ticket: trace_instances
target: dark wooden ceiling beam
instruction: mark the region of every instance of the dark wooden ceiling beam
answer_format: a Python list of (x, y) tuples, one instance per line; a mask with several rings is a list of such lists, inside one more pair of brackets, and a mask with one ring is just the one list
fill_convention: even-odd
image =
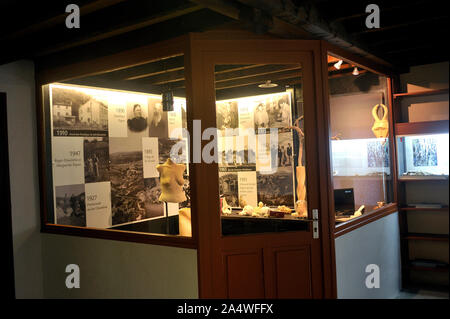
[(274, 84), (281, 80), (294, 79), (298, 79), (302, 77), (302, 72), (297, 70), (298, 71), (293, 71), (281, 72), (272, 74), (262, 75), (257, 76), (249, 78), (240, 79), (221, 82), (216, 82), (216, 89), (223, 89), (251, 85), (257, 85), (265, 83), (267, 80), (271, 80)]
[[(5, 35), (7, 36), (0, 37), (0, 41), (6, 41), (20, 38), (32, 35), (50, 28), (54, 27), (58, 25), (64, 25), (68, 13), (64, 12), (56, 16), (50, 18), (46, 20), (33, 24), (15, 32)], [(80, 6), (80, 15), (86, 15), (98, 11), (125, 1), (126, 0), (96, 0), (84, 5)]]
[[(420, 0), (418, 1), (410, 1), (406, 4), (402, 4), (398, 5), (388, 6), (381, 4), (379, 6), (383, 16), (387, 13), (392, 13), (398, 10), (401, 15), (405, 9), (410, 9), (430, 1), (426, 0)], [(358, 18), (366, 18), (368, 14), (363, 10), (358, 10), (358, 13), (356, 13), (349, 15), (342, 14), (338, 13), (340, 11), (334, 10), (336, 8), (330, 8), (326, 11), (329, 11), (331, 15), (334, 15), (335, 17), (331, 19), (333, 23), (341, 23), (341, 22)], [(337, 4), (341, 7), (341, 2)]]
[(422, 19), (408, 22), (404, 23), (386, 26), (378, 28), (366, 29), (363, 30), (358, 32), (352, 33), (353, 36), (357, 36), (357, 37), (378, 33), (395, 29), (404, 28), (409, 28), (413, 25), (416, 25), (428, 23), (441, 20), (446, 20), (449, 18), (446, 16), (435, 16), (433, 17), (429, 17)]
[(219, 74), (236, 71), (241, 70), (249, 69), (265, 65), (266, 64), (252, 64), (248, 65), (216, 65), (215, 68), (215, 74)]
[(76, 47), (92, 43), (103, 40), (130, 32), (157, 24), (169, 20), (195, 12), (203, 9), (203, 6), (199, 5), (188, 4), (182, 8), (178, 8), (172, 11), (164, 12), (159, 12), (156, 14), (145, 18), (139, 21), (132, 20), (122, 26), (110, 27), (106, 30), (101, 31), (97, 30), (90, 35), (86, 35), (79, 38), (64, 42), (36, 52), (36, 56), (41, 56)]
[(236, 80), (240, 79), (251, 78), (258, 76), (269, 75), (279, 73), (285, 71), (301, 70), (301, 65), (264, 65), (255, 68), (235, 71), (227, 73), (216, 74), (215, 79), (216, 83), (221, 82), (232, 80)]
[[(236, 88), (244, 89), (247, 87), (252, 87), (256, 88), (260, 90), (260, 94), (264, 94), (269, 93), (263, 88), (259, 88), (258, 85), (262, 83), (260, 82), (248, 82), (244, 83), (237, 83), (230, 85), (225, 86), (219, 85), (215, 86), (216, 91), (220, 91), (232, 89), (238, 89)], [(295, 85), (302, 84), (302, 80), (300, 76), (297, 76), (293, 77), (287, 77), (282, 79), (278, 79), (275, 84), (278, 84), (278, 87), (292, 86)]]

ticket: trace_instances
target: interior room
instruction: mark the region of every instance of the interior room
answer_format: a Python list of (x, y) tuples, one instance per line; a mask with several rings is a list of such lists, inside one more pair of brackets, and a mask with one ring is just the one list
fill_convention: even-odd
[(449, 173), (448, 54), (442, 40), (432, 30), (448, 27), (448, 19), (439, 16), (439, 8), (420, 1), (380, 1), (375, 6), (351, 0), (345, 9), (334, 1), (246, 1), (177, 0), (168, 2), (87, 0), (74, 4), (33, 3), (23, 19), (14, 19), (22, 10), (13, 0), (0, 3), (2, 51), (0, 55), (0, 106), (2, 122), (2, 186), (4, 198), (6, 249), (8, 253), (8, 295), (13, 299), (289, 299), (295, 306), (295, 299), (448, 299), (449, 267), (448, 177)]

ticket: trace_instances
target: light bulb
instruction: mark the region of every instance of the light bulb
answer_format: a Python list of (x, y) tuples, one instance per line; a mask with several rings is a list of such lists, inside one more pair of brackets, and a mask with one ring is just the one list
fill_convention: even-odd
[(352, 74), (356, 76), (357, 75), (359, 75), (359, 72), (357, 67), (355, 66), (353, 71)]
[(341, 66), (343, 62), (343, 60), (340, 60), (334, 64), (334, 66), (336, 69), (340, 69)]

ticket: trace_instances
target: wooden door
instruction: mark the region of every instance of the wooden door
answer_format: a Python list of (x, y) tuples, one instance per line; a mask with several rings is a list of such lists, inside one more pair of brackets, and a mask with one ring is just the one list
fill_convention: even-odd
[[(217, 126), (216, 100), (225, 100), (233, 97), (233, 90), (229, 90), (226, 95), (217, 88), (230, 88), (252, 77), (250, 70), (262, 69), (263, 76), (254, 76), (254, 86), (264, 78), (275, 78), (274, 82), (284, 85), (289, 77), (297, 77), (297, 82), (290, 80), (298, 91), (293, 98), (290, 120), (292, 124), (298, 115), (303, 115), (304, 153), (302, 162), (306, 167), (306, 185), (308, 209), (308, 217), (295, 226), (271, 223), (280, 220), (267, 218), (261, 222), (269, 222), (260, 231), (253, 229), (251, 217), (247, 217), (250, 224), (235, 233), (226, 231), (234, 228), (224, 222), (227, 217), (220, 213), (219, 199), (220, 163), (206, 163), (194, 164), (193, 174), (196, 181), (203, 181), (202, 185), (193, 185), (193, 207), (198, 213), (200, 297), (225, 298), (320, 298), (324, 297), (323, 246), (324, 222), (318, 221), (319, 238), (313, 240), (313, 209), (319, 210), (319, 219), (322, 218), (318, 151), (317, 102), (317, 61), (311, 48), (302, 48), (301, 41), (200, 41), (193, 41), (191, 72), (192, 72), (192, 96), (188, 101), (194, 105), (191, 119), (202, 119), (202, 128)], [(227, 82), (226, 72), (234, 72), (235, 78)], [(236, 71), (227, 71), (227, 67), (236, 67)], [(246, 94), (241, 90), (236, 96), (241, 97)], [(325, 240), (329, 240), (327, 230)], [(250, 87), (249, 94), (255, 91)], [(203, 146), (210, 141), (203, 141)]]

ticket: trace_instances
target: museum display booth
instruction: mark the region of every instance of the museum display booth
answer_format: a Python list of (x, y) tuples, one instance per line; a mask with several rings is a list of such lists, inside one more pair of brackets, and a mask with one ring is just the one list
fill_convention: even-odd
[[(39, 67), (37, 74), (42, 231), (53, 233), (157, 244), (198, 249), (199, 297), (238, 298), (336, 298), (334, 254), (334, 237), (396, 211), (394, 184), (397, 178), (395, 161), (390, 90), (392, 71), (319, 40), (285, 40), (223, 32), (211, 32), (202, 34), (192, 34), (134, 49), (110, 56), (60, 66), (48, 65)], [(347, 208), (343, 215), (336, 206)]]

